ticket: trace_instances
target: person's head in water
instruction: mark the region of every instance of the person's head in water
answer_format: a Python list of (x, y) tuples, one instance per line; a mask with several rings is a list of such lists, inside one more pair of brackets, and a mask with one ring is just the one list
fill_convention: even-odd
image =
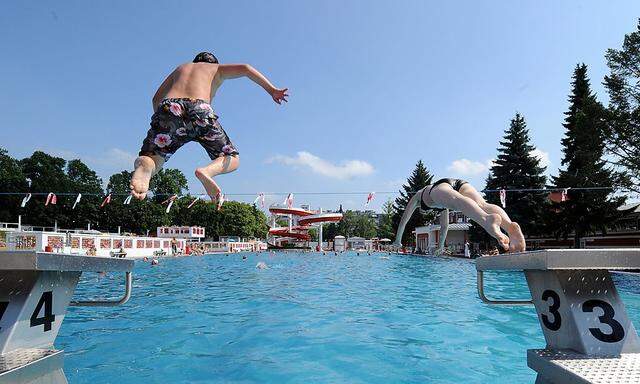
[(218, 60), (212, 53), (208, 52), (199, 52), (201, 53), (197, 54), (193, 60), (193, 63), (206, 62), (206, 63), (219, 64)]

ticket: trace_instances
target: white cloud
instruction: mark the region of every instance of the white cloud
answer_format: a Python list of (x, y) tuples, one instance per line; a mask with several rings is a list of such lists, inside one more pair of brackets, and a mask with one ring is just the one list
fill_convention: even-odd
[(486, 172), (490, 169), (492, 161), (490, 160), (484, 163), (478, 161), (474, 161), (464, 158), (455, 160), (448, 166), (447, 170), (457, 175), (466, 176), (474, 176), (482, 174)]
[(275, 162), (299, 168), (307, 168), (316, 173), (324, 176), (343, 180), (361, 176), (366, 176), (371, 175), (374, 171), (374, 167), (366, 161), (360, 160), (346, 160), (337, 165), (305, 151), (299, 151), (295, 157), (280, 155), (275, 156), (267, 160), (267, 162)]
[(534, 149), (534, 150), (530, 152), (530, 155), (539, 159), (540, 161), (540, 165), (544, 167), (548, 167), (551, 163), (550, 159), (549, 154), (548, 152), (545, 152), (539, 149)]

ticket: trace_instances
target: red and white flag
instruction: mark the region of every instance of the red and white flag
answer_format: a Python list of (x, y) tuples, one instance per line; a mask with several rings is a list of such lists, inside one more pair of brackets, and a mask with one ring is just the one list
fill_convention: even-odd
[(82, 197), (83, 196), (79, 193), (76, 198), (72, 207), (72, 211), (73, 210), (75, 209), (77, 205), (80, 201)]
[(285, 205), (289, 208), (292, 208), (293, 206), (294, 201), (294, 197), (292, 193), (289, 193), (285, 200), (284, 199), (283, 205)]
[(129, 205), (132, 199), (133, 195), (129, 194), (131, 195), (128, 195), (125, 199), (123, 203), (125, 205)]
[(564, 202), (568, 200), (568, 189), (566, 188), (562, 190), (561, 195), (561, 202)]
[(375, 197), (375, 192), (370, 192), (367, 197), (366, 204), (365, 202), (365, 206), (366, 208)]
[(45, 202), (45, 206), (48, 206), (49, 204), (56, 205), (57, 203), (57, 196), (53, 193), (49, 193)]
[(201, 198), (198, 196), (197, 195), (194, 199), (187, 207), (189, 209)]
[(161, 203), (164, 204), (168, 203), (167, 207), (165, 211), (168, 214), (174, 202), (178, 197), (176, 194), (173, 195), (163, 202)]
[(111, 199), (112, 195), (110, 194), (108, 194), (103, 201), (100, 206), (100, 208), (104, 208), (103, 207), (111, 202)]
[(506, 191), (505, 189), (501, 189), (499, 193), (500, 197), (500, 201), (503, 208), (506, 208)]
[(32, 195), (31, 193), (28, 193), (23, 199), (20, 205), (23, 209), (26, 206), (27, 202), (31, 199)]

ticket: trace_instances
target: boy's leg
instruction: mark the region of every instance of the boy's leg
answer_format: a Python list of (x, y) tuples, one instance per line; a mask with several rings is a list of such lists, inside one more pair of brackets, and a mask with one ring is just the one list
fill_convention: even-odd
[(464, 214), (483, 227), (490, 235), (494, 237), (505, 250), (509, 250), (509, 238), (500, 231), (501, 219), (500, 215), (492, 213), (488, 213), (481, 209), (474, 200), (454, 190), (449, 184), (444, 183), (436, 186), (431, 190), (430, 195), (434, 202), (444, 207), (460, 211)]
[(146, 197), (148, 190), (151, 177), (161, 169), (164, 163), (164, 159), (160, 156), (154, 155), (150, 156), (144, 155), (140, 155), (136, 160), (134, 164), (135, 169), (130, 184), (131, 194), (137, 199), (142, 200)]
[(501, 207), (487, 202), (474, 187), (467, 183), (460, 188), (460, 193), (464, 196), (466, 196), (474, 200), (478, 205), (483, 210), (487, 213), (500, 215), (502, 220), (501, 227), (509, 234), (510, 240), (510, 252), (521, 252), (525, 250), (526, 244), (523, 234), (519, 225), (511, 220), (506, 212)]
[(239, 165), (239, 155), (225, 155), (217, 158), (208, 165), (204, 167), (200, 167), (195, 170), (195, 175), (201, 182), (212, 201), (216, 199), (221, 190), (217, 184), (212, 178), (218, 175), (229, 173), (235, 171)]

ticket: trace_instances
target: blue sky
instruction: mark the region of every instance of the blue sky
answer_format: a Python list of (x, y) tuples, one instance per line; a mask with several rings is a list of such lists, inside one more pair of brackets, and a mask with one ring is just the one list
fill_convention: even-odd
[[(39, 149), (70, 159), (81, 158), (104, 177), (130, 167), (148, 128), (152, 96), (162, 80), (179, 63), (190, 61), (198, 51), (212, 50), (222, 62), (248, 62), (261, 71), (278, 86), (290, 88), (291, 100), (286, 106), (277, 106), (263, 90), (244, 78), (225, 83), (213, 104), (223, 126), (242, 154), (240, 170), (218, 179), (226, 193), (396, 191), (420, 158), (436, 177), (455, 176), (466, 178), (482, 189), (489, 161), (495, 156), (498, 142), (516, 110), (525, 115), (535, 145), (548, 160), (550, 173), (556, 173), (561, 157), (562, 122), (573, 69), (578, 62), (586, 62), (595, 92), (606, 102), (601, 80), (608, 71), (604, 59), (605, 49), (620, 46), (625, 33), (633, 31), (640, 15), (640, 1), (546, 1), (386, 1), (233, 1), (8, 2), (0, 15), (0, 44), (3, 53), (0, 65), (0, 101), (4, 107), (0, 132), (0, 144), (16, 157), (24, 157)], [(203, 192), (192, 171), (209, 160), (204, 150), (192, 142), (176, 153), (166, 166), (184, 170), (193, 193)], [(296, 202), (332, 209), (342, 202), (346, 208), (362, 209), (366, 195), (297, 195)], [(371, 207), (377, 210), (388, 195), (379, 194)], [(269, 200), (282, 200), (285, 196), (269, 196)], [(252, 197), (230, 197), (250, 202)]]

